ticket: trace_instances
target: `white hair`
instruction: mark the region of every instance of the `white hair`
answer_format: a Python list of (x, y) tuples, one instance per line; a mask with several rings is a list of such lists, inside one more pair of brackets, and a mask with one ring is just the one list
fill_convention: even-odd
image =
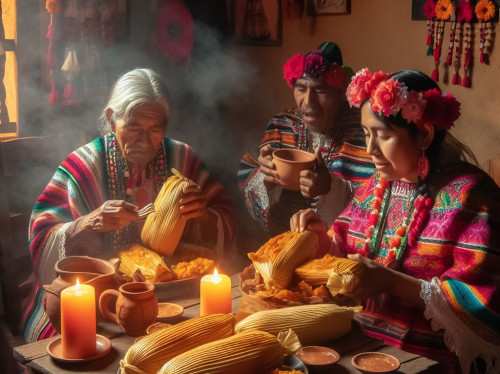
[(135, 108), (143, 104), (159, 104), (164, 107), (166, 121), (170, 116), (170, 102), (167, 88), (158, 73), (150, 69), (141, 68), (132, 70), (124, 74), (116, 81), (107, 104), (98, 120), (99, 129), (103, 135), (111, 130), (111, 128), (106, 117), (106, 109), (110, 108), (113, 112), (113, 119), (128, 118)]

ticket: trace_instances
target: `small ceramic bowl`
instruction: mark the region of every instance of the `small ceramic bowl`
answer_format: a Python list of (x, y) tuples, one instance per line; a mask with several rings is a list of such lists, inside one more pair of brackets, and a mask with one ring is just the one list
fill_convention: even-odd
[(395, 357), (391, 355), (385, 353), (379, 352), (367, 352), (358, 354), (353, 357), (351, 362), (354, 368), (362, 372), (367, 374), (376, 373), (390, 373), (395, 371), (399, 369), (400, 365), (399, 360)]
[(273, 152), (273, 162), (276, 167), (277, 180), (281, 184), (283, 188), (290, 190), (300, 190), (300, 173), (302, 170), (314, 168), (315, 155), (309, 152), (297, 149), (278, 149)]
[(162, 302), (158, 303), (158, 310), (157, 321), (162, 322), (166, 322), (171, 320), (182, 315), (184, 310), (182, 306), (177, 304), (165, 302)]
[(331, 373), (334, 366), (340, 358), (339, 354), (334, 350), (330, 348), (321, 346), (305, 346), (300, 349), (295, 355), (305, 364), (308, 369), (310, 374)]

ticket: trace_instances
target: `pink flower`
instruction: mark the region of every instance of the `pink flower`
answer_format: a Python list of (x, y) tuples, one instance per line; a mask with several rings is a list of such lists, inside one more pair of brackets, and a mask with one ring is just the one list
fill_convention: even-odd
[(375, 91), (371, 95), (371, 107), (373, 111), (381, 113), (385, 116), (394, 115), (400, 110), (406, 95), (406, 87), (396, 80), (388, 79), (379, 84)]
[(339, 89), (344, 89), (345, 87), (344, 83), (345, 81), (345, 70), (343, 67), (339, 67), (336, 63), (333, 63), (330, 68), (331, 69), (328, 69), (324, 75), (325, 80), (327, 84), (331, 87)]
[(406, 100), (402, 107), (402, 117), (408, 121), (408, 123), (412, 122), (418, 126), (423, 115), (427, 102), (423, 98), (423, 93), (416, 91), (410, 91), (407, 96)]
[(436, 17), (436, 13), (435, 11), (436, 5), (435, 1), (431, 0), (427, 0), (423, 7), (423, 11), (425, 16), (428, 20), (430, 20), (435, 17)]
[(472, 19), (472, 7), (470, 3), (471, 2), (464, 1), (460, 1), (456, 3), (457, 11), (457, 21), (460, 23), (465, 22), (469, 23)]
[(347, 99), (351, 107), (359, 107), (363, 101), (369, 97), (369, 92), (365, 91), (365, 86), (367, 82), (371, 80), (372, 74), (367, 67), (357, 72), (357, 74), (353, 77), (352, 76), (351, 82), (347, 88), (346, 93)]
[(283, 77), (288, 84), (290, 88), (294, 88), (296, 80), (302, 76), (304, 69), (304, 62), (305, 58), (302, 54), (298, 54), (290, 58), (289, 58), (283, 66)]

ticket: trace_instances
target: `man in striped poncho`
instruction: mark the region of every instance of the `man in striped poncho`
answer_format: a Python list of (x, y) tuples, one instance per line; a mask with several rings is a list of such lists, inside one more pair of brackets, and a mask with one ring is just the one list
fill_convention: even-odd
[[(244, 196), (246, 206), (252, 217), (259, 222), (262, 228), (273, 236), (288, 230), (290, 217), (299, 210), (311, 207), (330, 225), (351, 200), (356, 186), (371, 176), (374, 170), (371, 158), (365, 152), (364, 135), (360, 126), (360, 115), (358, 110), (349, 108), (345, 96), (345, 89), (350, 81), (352, 70), (343, 63), (341, 51), (335, 43), (325, 42), (304, 56), (300, 54), (290, 57), (283, 67), (284, 78), (292, 89), (297, 107), (279, 114), (271, 119), (258, 149), (243, 156), (238, 173), (239, 187)], [(271, 152), (278, 148), (296, 148), (316, 153), (316, 166), (314, 170), (302, 170), (300, 180), (300, 191), (290, 191), (282, 188), (277, 181)]]
[(170, 110), (166, 87), (157, 74), (149, 69), (135, 69), (122, 76), (114, 86), (110, 99), (101, 117), (105, 135), (76, 150), (64, 160), (34, 206), (30, 224), (30, 249), (36, 274), (36, 279), (24, 318), (24, 331), (26, 340), (30, 342), (53, 336), (56, 332), (43, 308), (45, 293), (41, 285), (50, 284), (55, 278), (54, 265), (61, 258), (73, 255), (83, 255), (107, 258), (128, 244), (140, 241), (140, 225), (136, 222), (138, 209), (154, 201), (166, 179), (172, 175), (172, 167), (198, 185), (186, 188), (180, 202), (181, 219), (188, 220), (182, 240), (197, 243), (213, 249), (220, 254), (228, 254), (234, 243), (234, 214), (230, 201), (221, 184), (212, 177), (198, 156), (187, 144), (165, 137), (166, 128)]

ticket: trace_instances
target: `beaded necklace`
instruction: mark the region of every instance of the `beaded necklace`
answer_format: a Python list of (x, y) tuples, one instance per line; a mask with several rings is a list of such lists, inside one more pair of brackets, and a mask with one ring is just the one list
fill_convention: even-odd
[[(123, 157), (119, 144), (116, 140), (115, 134), (112, 132), (105, 136), (106, 154), (106, 163), (108, 178), (108, 186), (110, 199), (123, 200), (134, 204), (132, 193), (133, 188), (127, 161)], [(158, 151), (154, 158), (147, 167), (146, 177), (153, 177), (154, 185), (154, 195), (157, 195), (166, 179), (166, 154), (163, 140)], [(109, 240), (114, 250), (124, 244), (135, 241), (139, 236), (139, 230), (134, 222), (120, 231), (111, 231)]]
[[(375, 260), (390, 268), (396, 268), (399, 264), (406, 248), (409, 238), (410, 232), (412, 232), (412, 239), (416, 234), (413, 223), (416, 216), (428, 218), (429, 211), (432, 206), (421, 194), (415, 198), (415, 192), (411, 194), (409, 201), (409, 211), (401, 224), (396, 230), (395, 234), (389, 241), (389, 248), (384, 258), (380, 254), (381, 250), (380, 245), (384, 232), (387, 219), (388, 208), (391, 195), (391, 187), (390, 183), (381, 179), (377, 176), (377, 183), (373, 193), (374, 195), (368, 220), (368, 226), (365, 230), (366, 238), (363, 245), (363, 251), (366, 256), (372, 258), (376, 256)], [(420, 218), (418, 230), (422, 227), (422, 221)], [(381, 216), (380, 212), (384, 212)]]

